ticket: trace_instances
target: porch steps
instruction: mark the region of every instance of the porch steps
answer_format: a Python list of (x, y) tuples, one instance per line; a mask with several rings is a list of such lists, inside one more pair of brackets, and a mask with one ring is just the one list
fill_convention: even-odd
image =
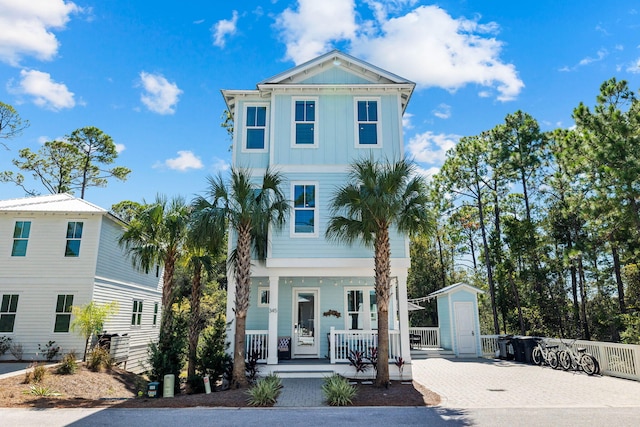
[(275, 370), (272, 372), (281, 378), (323, 378), (331, 376), (335, 373), (333, 370)]
[(432, 358), (454, 358), (456, 357), (453, 351), (449, 350), (445, 350), (440, 348), (425, 348), (421, 349), (411, 349), (411, 356), (412, 360), (422, 360)]

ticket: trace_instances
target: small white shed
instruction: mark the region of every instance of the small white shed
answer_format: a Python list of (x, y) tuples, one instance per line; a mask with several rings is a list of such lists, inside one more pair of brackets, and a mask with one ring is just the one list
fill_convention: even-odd
[(464, 283), (457, 283), (441, 289), (430, 294), (429, 297), (437, 299), (438, 322), (440, 333), (440, 344), (443, 349), (453, 351), (457, 357), (482, 357), (477, 295), (485, 292), (477, 288)]

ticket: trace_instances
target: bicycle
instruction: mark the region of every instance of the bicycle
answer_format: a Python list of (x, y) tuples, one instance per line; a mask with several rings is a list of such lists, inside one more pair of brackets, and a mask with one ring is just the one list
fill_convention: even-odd
[(590, 376), (600, 373), (600, 367), (596, 358), (591, 354), (586, 352), (586, 348), (582, 347), (578, 347), (575, 352), (572, 345), (576, 342), (575, 338), (570, 344), (565, 344), (566, 348), (558, 353), (558, 359), (563, 370), (567, 371), (571, 369), (576, 370), (581, 369)]
[(532, 351), (532, 359), (534, 363), (539, 366), (543, 364), (548, 364), (551, 368), (556, 369), (558, 368), (558, 358), (557, 351), (558, 345), (549, 345), (543, 340), (538, 340), (535, 347)]

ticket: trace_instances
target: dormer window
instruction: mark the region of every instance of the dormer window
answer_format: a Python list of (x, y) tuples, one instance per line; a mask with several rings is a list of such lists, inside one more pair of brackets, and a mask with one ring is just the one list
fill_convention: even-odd
[(380, 104), (379, 99), (364, 99), (356, 99), (356, 145), (362, 147), (380, 146), (380, 137), (379, 108)]
[(244, 148), (247, 150), (252, 150), (266, 151), (267, 145), (267, 109), (266, 105), (247, 105), (245, 112), (246, 116), (245, 121), (245, 143)]

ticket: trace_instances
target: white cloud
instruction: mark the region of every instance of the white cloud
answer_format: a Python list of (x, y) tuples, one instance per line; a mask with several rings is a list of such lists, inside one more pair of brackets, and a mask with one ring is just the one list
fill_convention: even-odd
[(405, 113), (402, 118), (402, 124), (404, 129), (411, 129), (413, 128), (413, 124), (411, 122), (412, 117), (413, 119), (413, 114), (409, 113)]
[(600, 49), (597, 53), (597, 57), (587, 57), (581, 60), (580, 60), (578, 65), (581, 66), (587, 65), (591, 63), (600, 61), (604, 59), (608, 54), (608, 51), (605, 49)]
[(407, 148), (409, 155), (417, 162), (424, 163), (430, 165), (442, 165), (446, 158), (446, 152), (456, 145), (460, 137), (459, 135), (436, 134), (430, 131), (416, 135), (410, 139)]
[(119, 154), (125, 150), (126, 148), (125, 144), (117, 143), (115, 145), (116, 152)]
[(76, 104), (74, 97), (74, 93), (69, 91), (67, 87), (64, 83), (58, 83), (52, 80), (50, 74), (35, 70), (21, 70), (20, 74), (21, 79), (17, 86), (13, 86), (11, 81), (7, 88), (9, 92), (18, 95), (25, 95), (32, 98), (32, 102), (40, 107), (56, 111), (66, 108), (73, 108)]
[(139, 74), (145, 92), (141, 96), (142, 103), (151, 111), (160, 114), (174, 114), (176, 105), (178, 101), (178, 97), (184, 92), (179, 89), (175, 83), (170, 83), (163, 75), (146, 73), (144, 71)]
[(201, 160), (190, 151), (181, 150), (177, 152), (178, 157), (165, 160), (165, 162), (154, 165), (154, 168), (166, 167), (170, 169), (175, 170), (182, 172), (188, 171), (190, 169), (199, 169), (203, 168), (203, 164)]
[(640, 58), (639, 58), (629, 65), (626, 69), (626, 71), (631, 73), (634, 74), (640, 74)]
[(298, 64), (328, 51), (336, 44), (343, 43), (352, 46), (349, 53), (416, 82), (419, 88), (438, 87), (454, 91), (468, 84), (474, 84), (496, 91), (497, 99), (503, 101), (514, 100), (525, 85), (518, 76), (514, 65), (506, 63), (500, 59), (503, 43), (494, 37), (500, 27), (494, 22), (480, 24), (479, 18), (467, 19), (463, 17), (455, 19), (438, 6), (420, 6), (403, 15), (401, 11), (417, 3), (413, 0), (366, 0), (367, 5), (373, 10), (373, 20), (363, 20), (355, 11), (355, 2), (351, 0), (329, 0), (322, 2), (315, 0), (299, 0), (297, 10), (287, 9), (277, 18), (276, 24), (286, 45), (286, 58)]
[(331, 49), (333, 41), (350, 40), (355, 37), (357, 28), (355, 21), (355, 0), (298, 0), (298, 10), (287, 9), (276, 19), (276, 27), (281, 30), (281, 35), (286, 45), (286, 59), (292, 59), (297, 65), (324, 53)]
[(437, 117), (443, 119), (447, 119), (451, 117), (451, 106), (443, 103), (442, 103), (438, 105), (437, 109), (433, 110), (433, 114)]
[(214, 172), (224, 172), (230, 170), (231, 166), (230, 163), (222, 159), (218, 158), (214, 158), (214, 160), (213, 164), (211, 168)]
[(437, 174), (439, 173), (440, 169), (440, 167), (435, 167), (425, 168), (427, 169), (418, 166), (415, 170), (417, 174), (422, 176), (429, 181), (430, 180)]
[(57, 53), (59, 46), (59, 42), (52, 30), (64, 29), (72, 14), (83, 10), (72, 2), (61, 0), (0, 0), (0, 56), (0, 60), (18, 67), (21, 58), (25, 56), (32, 56), (40, 60), (51, 60)]
[(221, 48), (224, 48), (226, 41), (227, 36), (235, 34), (237, 30), (238, 12), (234, 10), (232, 16), (231, 20), (221, 20), (216, 23), (211, 29), (213, 33), (213, 37), (214, 39), (213, 44)]
[(520, 92), (524, 86), (523, 82), (519, 79), (514, 65), (502, 62), (499, 57), (503, 43), (493, 37), (498, 28), (496, 23), (481, 24), (474, 20), (463, 18), (455, 19), (442, 9), (436, 6), (421, 6), (407, 14), (381, 23), (379, 32), (376, 36), (364, 35), (352, 42), (354, 55), (365, 59), (383, 68), (413, 80), (422, 88), (429, 87), (440, 87), (454, 91), (470, 83), (497, 89), (497, 99), (501, 101), (513, 100)]

